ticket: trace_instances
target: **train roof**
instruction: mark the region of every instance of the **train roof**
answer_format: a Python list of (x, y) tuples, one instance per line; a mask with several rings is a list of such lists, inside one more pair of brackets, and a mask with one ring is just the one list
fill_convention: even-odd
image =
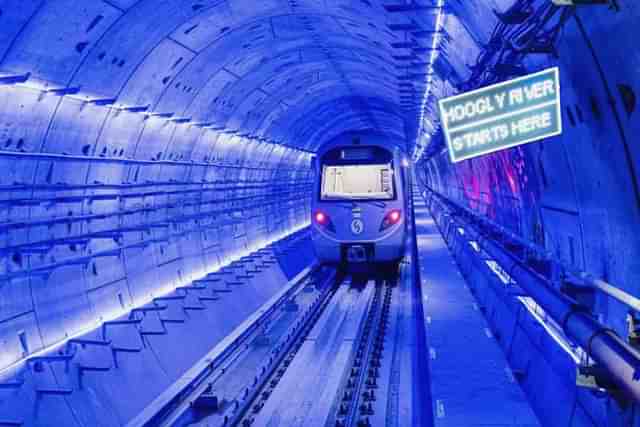
[(402, 153), (405, 153), (403, 141), (399, 138), (383, 134), (368, 132), (346, 132), (324, 144), (317, 150), (317, 155), (321, 156), (329, 150), (337, 147), (358, 145), (367, 146), (376, 146), (384, 148), (392, 152), (397, 150)]

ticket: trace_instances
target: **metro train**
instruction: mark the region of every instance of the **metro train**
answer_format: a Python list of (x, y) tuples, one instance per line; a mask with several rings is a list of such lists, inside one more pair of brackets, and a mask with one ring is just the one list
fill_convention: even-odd
[(314, 178), (314, 196), (311, 204), (312, 242), (319, 262), (347, 267), (367, 266), (373, 264), (395, 266), (403, 256), (407, 237), (407, 221), (409, 189), (409, 164), (404, 152), (387, 138), (375, 135), (356, 135), (350, 134), (337, 139), (321, 148), (313, 160)]

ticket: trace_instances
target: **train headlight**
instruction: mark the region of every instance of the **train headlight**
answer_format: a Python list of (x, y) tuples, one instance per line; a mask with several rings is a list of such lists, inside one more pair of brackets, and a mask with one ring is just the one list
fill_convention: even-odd
[(317, 224), (332, 232), (335, 232), (335, 228), (331, 220), (327, 214), (321, 211), (316, 211), (314, 215), (314, 219)]
[(401, 221), (402, 215), (401, 210), (397, 209), (394, 209), (389, 212), (384, 218), (380, 227), (380, 231), (382, 231), (396, 224)]

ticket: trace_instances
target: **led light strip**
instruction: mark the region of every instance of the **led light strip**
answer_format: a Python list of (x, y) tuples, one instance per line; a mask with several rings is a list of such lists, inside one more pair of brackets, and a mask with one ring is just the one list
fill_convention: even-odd
[[(431, 94), (433, 81), (434, 64), (438, 56), (437, 48), (441, 41), (444, 22), (444, 0), (438, 0), (437, 6), (438, 8), (438, 14), (436, 20), (435, 33), (432, 40), (431, 52), (429, 59), (429, 64), (427, 82), (427, 88), (425, 91), (422, 102), (421, 107), (419, 130), (416, 137), (419, 140), (424, 131), (424, 110), (426, 102)], [(413, 158), (416, 162), (422, 157), (425, 147), (424, 145), (419, 148), (416, 140)]]

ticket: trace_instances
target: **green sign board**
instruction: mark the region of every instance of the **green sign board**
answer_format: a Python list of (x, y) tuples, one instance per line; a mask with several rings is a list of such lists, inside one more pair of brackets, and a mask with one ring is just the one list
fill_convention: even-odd
[(561, 134), (562, 130), (560, 102), (559, 69), (555, 67), (533, 74), (444, 99), (439, 101), (439, 108), (445, 136), (452, 162), (456, 162)]

